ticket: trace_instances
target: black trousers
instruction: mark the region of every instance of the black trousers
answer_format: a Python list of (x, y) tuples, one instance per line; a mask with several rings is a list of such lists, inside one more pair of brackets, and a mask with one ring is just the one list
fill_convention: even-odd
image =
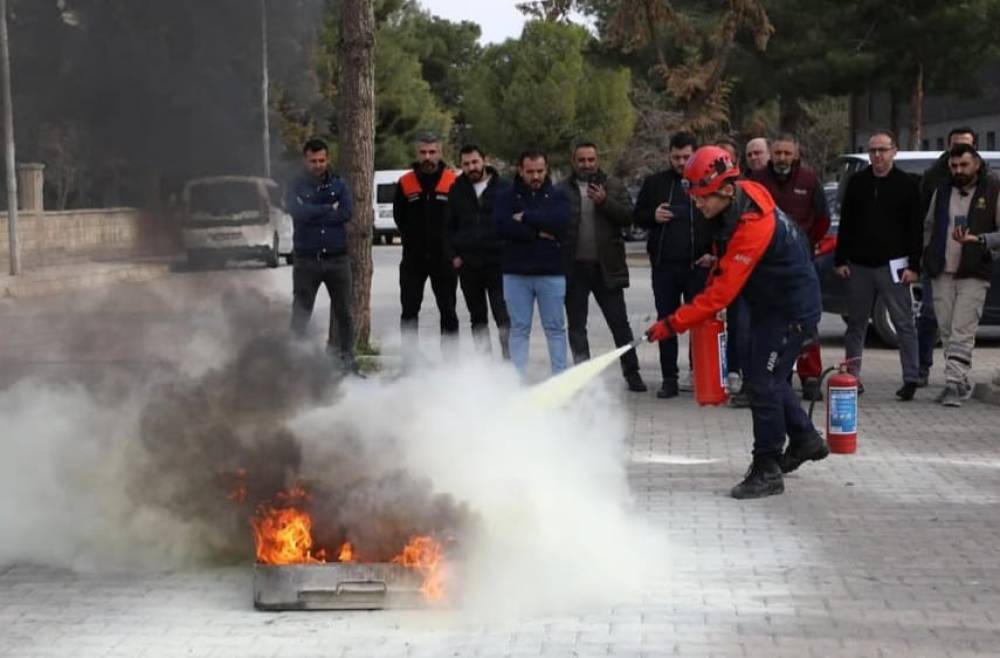
[(470, 315), (473, 332), (488, 324), (488, 311), (492, 312), (496, 327), (506, 327), (511, 324), (504, 299), (501, 268), (499, 264), (479, 264), (466, 261), (458, 271), (459, 281)]
[[(565, 303), (567, 314), (569, 344), (576, 364), (591, 358), (587, 333), (587, 324), (589, 305), (589, 295), (593, 295), (612, 334), (616, 348), (631, 343), (634, 337), (629, 322), (622, 288), (611, 289), (606, 286), (598, 262), (575, 262), (567, 278), (567, 283)], [(639, 365), (635, 350), (630, 350), (619, 358), (624, 375), (639, 372)]]
[(300, 337), (304, 336), (313, 311), (316, 295), (321, 285), (325, 285), (331, 301), (331, 313), (328, 337), (328, 344), (333, 345), (336, 335), (341, 355), (345, 357), (353, 357), (353, 324), (351, 310), (352, 273), (349, 256), (345, 254), (321, 260), (303, 257), (295, 257), (293, 263), (293, 305), (291, 323), (291, 329), (294, 335)]
[(430, 279), (432, 289), (440, 315), (440, 326), (442, 334), (458, 334), (458, 319), (456, 311), (457, 276), (451, 264), (440, 258), (425, 256), (415, 257), (404, 255), (400, 268), (401, 327), (404, 332), (417, 330), (418, 318), (423, 299), (426, 280)]
[[(681, 299), (687, 304), (704, 288), (707, 276), (707, 269), (699, 267), (692, 267), (686, 262), (668, 262), (657, 265), (653, 265), (651, 274), (655, 305), (658, 319), (664, 318), (675, 312), (681, 305)], [(676, 381), (678, 377), (678, 341), (676, 336), (658, 342), (661, 371), (663, 382)]]

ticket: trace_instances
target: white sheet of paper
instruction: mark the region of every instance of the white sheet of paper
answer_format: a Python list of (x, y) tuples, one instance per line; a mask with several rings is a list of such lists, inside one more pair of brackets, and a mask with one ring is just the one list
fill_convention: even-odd
[(902, 257), (890, 260), (889, 265), (893, 283), (900, 283), (902, 271), (908, 268), (909, 264), (908, 257)]

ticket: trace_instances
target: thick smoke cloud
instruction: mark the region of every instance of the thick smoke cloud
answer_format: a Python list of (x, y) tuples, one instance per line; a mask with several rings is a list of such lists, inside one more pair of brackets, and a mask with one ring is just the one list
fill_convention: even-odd
[[(238, 288), (211, 292), (192, 289), (188, 299), (156, 298), (144, 300), (165, 315), (198, 309), (197, 329), (185, 344), (165, 346), (160, 332), (137, 337), (134, 327), (122, 327), (119, 338), (160, 365), (152, 369), (116, 371), (116, 376), (28, 377), (0, 389), (0, 411), (8, 430), (8, 457), (0, 465), (0, 563), (31, 562), (85, 569), (142, 569), (251, 562), (254, 550), (248, 518), (259, 505), (299, 481), (308, 491), (316, 546), (334, 554), (342, 541), (352, 541), (362, 560), (387, 561), (414, 534), (432, 534), (446, 542), (451, 564), (449, 587), (464, 610), (519, 613), (531, 609), (571, 609), (636, 596), (664, 562), (665, 548), (657, 534), (629, 512), (630, 498), (621, 448), (626, 426), (616, 398), (596, 386), (568, 410), (527, 411), (514, 401), (524, 391), (510, 368), (465, 354), (458, 365), (428, 369), (411, 376), (340, 379), (318, 340), (298, 344), (287, 341), (287, 304)], [(73, 326), (73, 348), (84, 354), (109, 340), (107, 324)]]

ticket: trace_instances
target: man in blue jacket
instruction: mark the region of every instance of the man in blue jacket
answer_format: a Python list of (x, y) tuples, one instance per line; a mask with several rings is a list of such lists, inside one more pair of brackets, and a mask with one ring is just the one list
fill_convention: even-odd
[(523, 377), (527, 371), (530, 335), (534, 305), (537, 299), (542, 325), (546, 336), (552, 374), (565, 370), (567, 363), (567, 342), (564, 308), (566, 289), (563, 246), (569, 222), (570, 206), (566, 194), (553, 186), (548, 176), (546, 155), (536, 149), (523, 152), (519, 159), (519, 175), (512, 186), (497, 196), (494, 212), (498, 232), (505, 241), (502, 256), (503, 288), (504, 296), (511, 322), (510, 345), (511, 360)]
[(345, 181), (330, 171), (327, 144), (319, 139), (311, 139), (303, 146), (304, 172), (288, 185), (286, 207), (294, 221), (293, 302), (291, 329), (295, 335), (301, 337), (305, 335), (320, 285), (325, 284), (331, 300), (331, 318), (328, 347), (331, 354), (334, 349), (333, 338), (335, 333), (339, 343), (339, 355), (346, 371), (355, 371), (353, 324), (350, 305), (351, 301), (352, 278), (345, 225), (352, 217), (352, 198)]

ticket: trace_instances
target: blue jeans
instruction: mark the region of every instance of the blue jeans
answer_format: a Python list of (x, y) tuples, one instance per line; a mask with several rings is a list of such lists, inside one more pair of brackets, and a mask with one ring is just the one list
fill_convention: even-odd
[(510, 319), (510, 337), (509, 344), (511, 361), (522, 375), (526, 373), (529, 357), (529, 344), (535, 300), (537, 299), (541, 321), (547, 341), (552, 373), (556, 374), (567, 368), (567, 339), (564, 308), (566, 289), (566, 280), (564, 275), (529, 275), (503, 274), (503, 293)]
[(777, 457), (783, 452), (786, 435), (793, 444), (810, 438), (816, 431), (801, 405), (799, 396), (795, 393), (789, 381), (791, 373), (804, 341), (815, 334), (816, 323), (793, 323), (761, 313), (751, 315), (751, 341), (749, 371), (750, 397), (754, 438), (753, 457), (768, 456)]

